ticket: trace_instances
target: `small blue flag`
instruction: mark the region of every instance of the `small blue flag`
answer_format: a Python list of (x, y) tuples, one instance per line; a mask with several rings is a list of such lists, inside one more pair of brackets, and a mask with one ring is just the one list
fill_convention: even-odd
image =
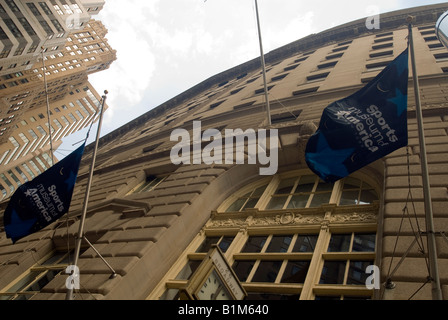
[(350, 96), (330, 104), (324, 111), (317, 132), (308, 140), (305, 156), (308, 167), (322, 179), (327, 182), (333, 182), (345, 177), (367, 165), (408, 144), (407, 111), (408, 77), (409, 73), (408, 64), (408, 49), (406, 49), (377, 76), (362, 89)]
[(31, 181), (24, 184), (18, 188), (11, 198), (7, 208), (4, 214), (4, 224), (7, 237), (12, 239), (13, 243), (44, 228), (61, 217), (68, 212), (70, 205), (74, 189), (82, 156), (84, 152), (85, 143), (68, 156)]

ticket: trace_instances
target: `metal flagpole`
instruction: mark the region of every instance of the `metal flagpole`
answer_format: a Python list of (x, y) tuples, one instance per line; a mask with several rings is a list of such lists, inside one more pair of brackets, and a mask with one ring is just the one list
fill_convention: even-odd
[(266, 73), (266, 69), (265, 60), (262, 41), (261, 29), (259, 16), (258, 5), (257, 0), (255, 0), (255, 6), (257, 19), (257, 23), (259, 39), (261, 57), (261, 61), (263, 73), (264, 84), (265, 98), (266, 101), (267, 117), (268, 124), (270, 127), (271, 123), (271, 119), (270, 106), (268, 90)]
[(430, 271), (430, 275), (432, 283), (432, 294), (433, 300), (442, 300), (442, 295), (437, 260), (437, 253), (435, 233), (434, 228), (433, 213), (431, 199), (430, 186), (426, 150), (422, 111), (421, 107), (419, 83), (418, 75), (416, 65), (413, 39), (412, 26), (413, 17), (408, 17), (409, 39), (411, 58), (413, 73), (413, 79), (415, 96), (418, 131), (420, 150), (420, 154), (423, 184), (424, 202), (426, 226), (426, 232), (428, 247), (428, 255)]
[[(82, 241), (85, 240), (88, 244), (100, 257), (106, 264), (113, 273), (112, 277), (116, 275), (115, 271), (112, 268), (92, 245), (84, 236), (84, 228), (87, 212), (88, 202), (92, 183), (95, 164), (100, 135), (103, 118), (105, 104), (108, 92), (107, 93), (107, 89), (102, 97), (102, 102), (97, 133), (94, 150), (93, 151), (92, 160), (90, 170), (84, 201), (83, 208), (78, 234), (75, 245), (74, 261), (73, 266), (77, 267), (78, 262), (79, 258)], [(73, 300), (73, 286), (68, 289), (66, 296), (66, 300)]]
[(44, 48), (43, 46), (41, 47), (42, 51), (42, 56), (43, 70), (43, 74), (45, 89), (46, 100), (47, 110), (48, 124), (50, 143), (52, 164), (52, 167), (55, 163), (54, 162), (53, 143), (52, 134), (52, 129), (51, 125), (49, 99), (48, 89), (48, 85), (46, 75), (46, 69), (44, 53)]

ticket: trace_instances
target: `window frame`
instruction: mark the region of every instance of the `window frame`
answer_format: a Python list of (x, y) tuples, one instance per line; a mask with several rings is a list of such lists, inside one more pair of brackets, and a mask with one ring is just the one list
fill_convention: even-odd
[[(369, 204), (347, 205), (338, 205), (343, 191), (344, 180), (338, 181), (333, 185), (329, 203), (310, 208), (280, 209), (271, 210), (265, 209), (272, 195), (283, 179), (296, 177), (295, 186), (300, 176), (311, 175), (309, 170), (296, 170), (258, 180), (243, 187), (226, 199), (212, 214), (211, 218), (148, 297), (148, 299), (157, 299), (165, 297), (176, 297), (175, 291), (187, 285), (188, 279), (175, 279), (179, 272), (191, 261), (201, 261), (207, 253), (195, 253), (206, 237), (235, 236), (225, 255), (232, 268), (238, 261), (248, 261), (253, 262), (246, 279), (242, 284), (249, 295), (270, 294), (298, 297), (302, 299), (309, 300), (323, 296), (334, 296), (364, 299), (373, 299), (375, 292), (364, 286), (352, 284), (319, 284), (325, 261), (346, 261), (345, 274), (349, 271), (351, 261), (372, 261), (375, 265), (378, 247), (378, 224), (379, 200)], [(328, 252), (328, 247), (332, 234), (351, 233), (351, 249), (356, 234), (372, 233), (376, 234), (374, 251), (364, 252)], [(267, 187), (254, 208), (247, 209), (236, 212), (225, 212), (237, 198), (267, 183)], [(304, 283), (281, 283), (289, 263), (296, 261), (309, 261)], [(268, 261), (280, 261), (280, 266), (273, 282), (256, 282), (252, 281), (261, 263)], [(292, 252), (298, 238), (303, 235), (316, 235), (316, 243), (313, 252)], [(286, 252), (266, 252), (274, 236), (293, 235)], [(260, 252), (243, 252), (244, 245), (253, 236), (267, 236)], [(370, 177), (358, 173), (350, 176), (361, 181), (360, 187), (364, 181), (380, 196), (378, 184)], [(318, 185), (316, 181), (313, 190)]]
[[(15, 300), (23, 298), (27, 300), (40, 293), (42, 289), (52, 281), (56, 276), (62, 272), (64, 272), (69, 265), (68, 263), (61, 263), (66, 259), (70, 259), (71, 252), (65, 252), (53, 251), (23, 273), (7, 286), (0, 291), (0, 300)], [(51, 271), (57, 271), (55, 275), (42, 287), (40, 291), (31, 290), (27, 290), (47, 276)], [(21, 290), (10, 292), (8, 292), (20, 283), (21, 281), (25, 281), (25, 284), (20, 286)], [(34, 273), (39, 273), (34, 278), (29, 281), (25, 279)], [(44, 263), (59, 255), (59, 257), (53, 262), (47, 265)]]

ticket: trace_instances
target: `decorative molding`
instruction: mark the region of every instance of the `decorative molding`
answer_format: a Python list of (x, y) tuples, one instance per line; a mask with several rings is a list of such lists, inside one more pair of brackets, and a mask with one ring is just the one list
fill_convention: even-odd
[(321, 224), (324, 219), (324, 214), (318, 214), (304, 215), (289, 211), (273, 216), (260, 217), (252, 219), (249, 226), (277, 226), (281, 225), (282, 226), (291, 225), (314, 224)]
[(343, 207), (331, 206), (334, 209), (332, 213), (327, 212), (328, 206), (318, 211), (311, 212), (305, 209), (301, 212), (296, 210), (290, 210), (270, 212), (252, 210), (250, 216), (246, 211), (239, 214), (234, 213), (230, 214), (223, 214), (221, 217), (219, 213), (214, 213), (211, 220), (206, 224), (206, 228), (235, 228), (262, 227), (295, 226), (315, 224), (328, 225), (334, 223), (373, 223), (377, 222), (377, 210), (375, 206), (360, 207), (350, 206), (352, 210), (348, 211), (346, 207), (340, 210)]
[(373, 222), (377, 222), (377, 214), (373, 211), (369, 211), (371, 212), (356, 212), (348, 213), (336, 214), (332, 214), (330, 218), (330, 223), (346, 223)]

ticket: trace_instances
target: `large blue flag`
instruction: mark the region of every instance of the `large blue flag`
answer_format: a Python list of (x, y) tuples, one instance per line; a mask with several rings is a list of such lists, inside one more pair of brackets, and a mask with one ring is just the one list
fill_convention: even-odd
[(64, 215), (69, 209), (78, 172), (85, 145), (85, 143), (68, 156), (31, 181), (24, 184), (18, 188), (11, 198), (7, 208), (4, 214), (4, 224), (7, 237), (12, 239), (14, 243), (23, 238), (44, 228)]
[(326, 182), (333, 182), (345, 177), (367, 165), (408, 144), (407, 117), (408, 67), (408, 49), (406, 49), (377, 76), (362, 89), (348, 97), (330, 104), (324, 111), (317, 132), (309, 139), (306, 149), (306, 161), (310, 169)]

